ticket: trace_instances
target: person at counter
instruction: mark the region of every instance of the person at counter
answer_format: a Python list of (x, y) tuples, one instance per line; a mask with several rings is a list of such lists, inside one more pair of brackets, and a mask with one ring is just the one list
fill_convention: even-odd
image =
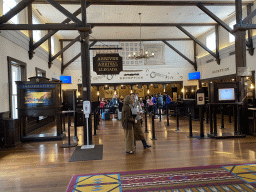
[(117, 109), (119, 106), (119, 101), (117, 97), (117, 95), (114, 95), (110, 102), (109, 101), (110, 112), (113, 113), (113, 117), (112, 120), (116, 120), (115, 115), (117, 113)]

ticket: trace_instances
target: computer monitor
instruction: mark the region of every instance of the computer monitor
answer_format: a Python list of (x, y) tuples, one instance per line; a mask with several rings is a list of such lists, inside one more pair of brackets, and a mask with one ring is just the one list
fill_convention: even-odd
[(62, 83), (67, 84), (71, 84), (71, 76), (60, 76), (60, 81), (61, 79)]

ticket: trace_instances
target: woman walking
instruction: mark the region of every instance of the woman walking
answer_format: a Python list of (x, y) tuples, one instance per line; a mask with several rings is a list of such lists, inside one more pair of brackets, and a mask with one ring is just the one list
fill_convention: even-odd
[(126, 153), (130, 154), (134, 154), (134, 132), (133, 127), (136, 122), (138, 121), (133, 118), (131, 110), (130, 105), (132, 105), (134, 101), (132, 97), (129, 95), (125, 97), (123, 104), (124, 104), (122, 110), (122, 115), (121, 120), (124, 131), (125, 137), (125, 139)]

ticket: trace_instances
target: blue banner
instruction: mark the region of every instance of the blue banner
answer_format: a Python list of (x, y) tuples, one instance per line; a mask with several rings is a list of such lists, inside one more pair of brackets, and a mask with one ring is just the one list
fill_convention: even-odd
[(22, 84), (24, 85), (20, 85), (20, 89), (27, 89), (42, 88), (55, 88), (55, 84)]

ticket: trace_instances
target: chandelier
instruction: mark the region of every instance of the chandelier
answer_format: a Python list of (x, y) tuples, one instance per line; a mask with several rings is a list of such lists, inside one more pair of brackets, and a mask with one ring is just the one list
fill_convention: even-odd
[(139, 13), (140, 23), (140, 51), (138, 55), (136, 52), (133, 52), (133, 54), (128, 56), (129, 58), (134, 59), (147, 59), (153, 57), (154, 57), (154, 53), (152, 52), (150, 55), (149, 53), (146, 49), (145, 53), (143, 49), (142, 50), (141, 37), (141, 13)]

